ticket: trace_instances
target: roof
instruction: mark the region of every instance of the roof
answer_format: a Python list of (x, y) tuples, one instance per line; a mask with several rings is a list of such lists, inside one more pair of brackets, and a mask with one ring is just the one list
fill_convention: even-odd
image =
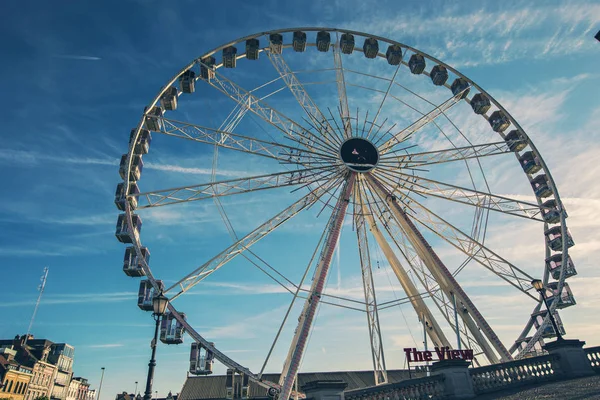
[[(192, 400), (225, 399), (226, 395), (226, 375), (210, 375), (208, 376), (191, 376), (187, 378), (182, 389), (178, 400)], [(318, 372), (302, 373), (298, 374), (298, 386), (301, 387), (308, 382), (315, 381), (322, 381), (341, 380), (348, 384), (346, 390), (351, 390), (375, 386), (374, 375), (373, 371), (340, 371), (336, 372)], [(409, 374), (407, 370), (391, 370), (386, 372), (388, 373), (388, 379), (390, 383), (394, 383), (404, 380), (409, 379)], [(249, 398), (267, 398), (267, 390), (253, 382), (249, 383)], [(263, 380), (274, 382), (278, 382), (280, 374), (263, 374)]]

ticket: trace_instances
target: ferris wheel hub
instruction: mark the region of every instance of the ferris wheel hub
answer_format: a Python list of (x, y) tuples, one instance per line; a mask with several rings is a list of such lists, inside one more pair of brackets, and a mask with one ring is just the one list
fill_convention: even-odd
[(367, 172), (375, 168), (379, 160), (379, 152), (375, 145), (367, 139), (360, 137), (351, 137), (343, 142), (340, 148), (340, 157), (349, 170), (362, 173)]

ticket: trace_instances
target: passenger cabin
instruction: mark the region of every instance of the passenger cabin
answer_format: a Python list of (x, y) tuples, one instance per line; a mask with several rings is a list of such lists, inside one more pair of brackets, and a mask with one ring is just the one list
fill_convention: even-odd
[(246, 58), (249, 60), (258, 60), (259, 58), (259, 45), (260, 47), (259, 39), (255, 38), (251, 38), (251, 39), (246, 40)]
[(200, 74), (201, 78), (206, 80), (211, 79), (214, 77), (214, 66), (216, 62), (215, 58), (211, 56), (209, 56), (202, 59), (201, 58), (200, 70)]
[(185, 93), (193, 93), (195, 90), (195, 83), (196, 75), (195, 71), (191, 70), (186, 70), (179, 78), (179, 83), (181, 90)]
[(556, 309), (562, 309), (576, 304), (572, 291), (570, 289), (568, 284), (564, 282), (562, 289), (560, 293), (558, 291), (558, 282), (551, 282), (546, 285), (546, 298), (549, 306), (551, 306), (553, 302), (557, 302)]
[[(202, 344), (194, 342), (191, 346), (190, 360), (190, 364), (189, 373), (196, 375), (209, 375), (213, 373), (214, 354), (210, 351), (202, 346)], [(209, 343), (213, 346), (214, 346), (214, 343)]]
[(448, 74), (447, 70), (444, 66), (440, 65), (435, 65), (432, 69), (430, 73), (430, 77), (434, 85), (439, 86), (441, 86), (445, 84), (448, 78)]
[(306, 48), (307, 40), (307, 36), (305, 32), (299, 31), (295, 31), (293, 34), (292, 48), (293, 46), (294, 51), (299, 52), (304, 52)]
[[(126, 248), (124, 257), (123, 268), (124, 273), (128, 276), (133, 277), (138, 277), (145, 276), (145, 273), (143, 269), (143, 264), (141, 260), (139, 260), (136, 252), (135, 247), (131, 246)], [(146, 265), (149, 265), (150, 257), (150, 251), (145, 247), (141, 248), (142, 257), (144, 258)]]
[[(560, 278), (561, 270), (563, 262), (563, 254), (555, 254), (545, 260), (547, 270), (556, 281)], [(565, 267), (566, 269), (564, 273), (566, 278), (577, 275), (575, 267), (570, 256), (567, 256), (567, 261)]]
[(331, 40), (330, 33), (326, 31), (321, 31), (317, 33), (316, 44), (317, 49), (321, 52), (325, 52), (329, 51)]
[(377, 57), (379, 50), (378, 42), (376, 39), (372, 38), (366, 38), (363, 45), (363, 51), (366, 57), (366, 58), (373, 59)]
[(454, 96), (459, 96), (460, 99), (464, 99), (468, 94), (470, 90), (470, 86), (468, 82), (464, 78), (460, 77), (455, 79), (451, 86), (451, 90)]
[(479, 115), (485, 114), (491, 107), (491, 103), (488, 97), (482, 93), (478, 93), (473, 96), (470, 102), (470, 104), (474, 112)]
[[(131, 168), (129, 178), (130, 181), (137, 181), (140, 179), (143, 168), (143, 161), (141, 155), (133, 155), (131, 162)], [(127, 154), (123, 154), (120, 161), (119, 174), (124, 181), (126, 179), (127, 167), (128, 167), (127, 162)]]
[[(184, 337), (185, 329), (181, 323), (175, 318), (171, 312), (167, 312), (162, 318), (160, 328), (160, 339), (163, 343), (168, 344), (180, 344), (184, 342)], [(185, 313), (180, 313), (180, 314), (185, 321)]]
[[(141, 310), (148, 311), (153, 311), (153, 298), (158, 294), (154, 288), (149, 280), (142, 280), (140, 283), (138, 295), (138, 306)], [(159, 292), (164, 290), (164, 283), (158, 279), (156, 282), (159, 288)]]
[[(528, 358), (543, 355), (544, 351), (542, 347), (543, 345), (542, 341), (537, 341), (529, 351), (523, 355), (524, 358)], [(526, 338), (519, 339), (514, 343), (516, 344), (518, 353), (521, 354), (523, 350), (527, 347), (532, 338), (528, 337)]]
[(161, 118), (163, 114), (161, 107), (157, 107), (155, 106), (150, 109), (147, 113), (145, 119), (145, 125), (147, 130), (154, 131), (160, 131), (162, 127), (162, 123)]
[[(134, 147), (134, 153), (140, 155), (146, 154), (149, 152), (149, 148), (152, 140), (151, 132), (145, 129), (142, 129), (139, 134), (137, 141)], [(136, 129), (132, 129), (130, 133), (130, 138), (129, 143), (131, 144), (135, 137)]]
[(166, 110), (177, 110), (177, 102), (178, 98), (177, 97), (178, 91), (176, 87), (169, 87), (163, 94), (160, 99), (161, 107)]
[(510, 126), (510, 122), (508, 118), (504, 112), (497, 110), (491, 114), (488, 120), (490, 125), (495, 132), (502, 132)]
[[(124, 182), (122, 182), (117, 185), (114, 202), (118, 209), (125, 212), (126, 192), (126, 186)], [(128, 199), (131, 210), (136, 210), (138, 203), (138, 198), (135, 196), (140, 193), (139, 189), (136, 182), (128, 182), (129, 188), (129, 194), (132, 196)]]
[(395, 66), (399, 65), (403, 57), (402, 50), (401, 46), (395, 44), (388, 46), (386, 53), (386, 58), (389, 64)]
[(532, 179), (531, 182), (532, 187), (536, 196), (542, 198), (548, 197), (552, 194), (552, 190), (549, 185), (545, 174), (541, 174)]
[(410, 58), (408, 64), (410, 70), (412, 74), (422, 74), (426, 66), (426, 63), (424, 57), (420, 54), (413, 54)]
[(340, 49), (343, 54), (352, 54), (354, 50), (355, 46), (355, 40), (354, 35), (353, 35), (349, 33), (345, 33), (341, 35), (340, 40)]
[(521, 135), (519, 131), (515, 129), (510, 131), (505, 137), (505, 141), (511, 151), (515, 152), (519, 152), (523, 150), (527, 146), (527, 142), (523, 136)]
[(525, 173), (530, 174), (534, 174), (538, 172), (543, 167), (540, 165), (539, 158), (531, 151), (529, 151), (524, 153), (519, 157), (519, 161)]
[(132, 239), (131, 235), (138, 237), (142, 226), (142, 222), (141, 217), (135, 214), (132, 215), (133, 232), (130, 232), (127, 222), (126, 214), (120, 214), (117, 222), (115, 235), (118, 240), (123, 243), (132, 243)]
[[(532, 315), (533, 320), (536, 330), (542, 326), (544, 320), (548, 313), (547, 309), (533, 314)], [(549, 322), (544, 329), (542, 333), (542, 338), (550, 338), (556, 336), (554, 329), (551, 322)], [(563, 336), (565, 333), (564, 327), (559, 315), (556, 311), (553, 314), (558, 329)]]
[(560, 213), (555, 199), (551, 199), (541, 204), (543, 205), (541, 210), (542, 216), (545, 222), (553, 224), (560, 222)]
[(226, 68), (234, 68), (236, 67), (237, 57), (237, 48), (233, 46), (229, 46), (225, 48), (224, 48), (222, 52), (223, 62), (223, 66)]
[[(563, 246), (563, 239), (561, 233), (561, 226), (555, 226), (548, 229), (544, 233), (546, 237), (548, 242), (548, 246), (554, 251), (561, 251)], [(571, 235), (567, 229), (567, 245), (569, 248), (575, 245)]]
[(270, 51), (275, 54), (281, 54), (283, 49), (283, 36), (278, 33), (274, 33), (269, 35), (269, 43), (270, 41), (269, 47)]

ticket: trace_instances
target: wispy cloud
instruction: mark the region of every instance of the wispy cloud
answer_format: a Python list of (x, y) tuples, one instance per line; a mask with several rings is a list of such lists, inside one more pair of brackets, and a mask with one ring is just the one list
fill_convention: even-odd
[(113, 348), (122, 347), (125, 345), (118, 343), (112, 343), (108, 344), (99, 344), (91, 345), (87, 346), (90, 348), (99, 349)]
[(102, 58), (96, 56), (76, 55), (55, 55), (52, 57), (58, 58), (75, 60), (96, 61), (102, 60)]
[[(137, 294), (134, 292), (115, 292), (111, 293), (87, 293), (75, 294), (53, 295), (47, 295), (44, 299), (44, 305), (80, 304), (99, 303), (105, 303), (122, 302), (126, 301), (130, 302), (135, 299)], [(0, 303), (0, 308), (15, 307), (30, 306), (35, 304), (35, 300), (29, 300), (25, 301), (8, 301)]]

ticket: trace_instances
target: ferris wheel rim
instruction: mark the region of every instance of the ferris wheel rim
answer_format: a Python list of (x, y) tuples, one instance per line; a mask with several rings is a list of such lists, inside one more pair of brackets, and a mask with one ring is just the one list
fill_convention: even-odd
[[(466, 80), (469, 84), (487, 97), (491, 103), (501, 110), (524, 138), (534, 153), (539, 158), (542, 169), (546, 175), (559, 209), (564, 210), (557, 187), (548, 167), (543, 158), (525, 131), (516, 120), (494, 97), (470, 79), (448, 64), (420, 50), (402, 43), (384, 37), (357, 31), (337, 28), (313, 27), (301, 27), (297, 28), (288, 28), (266, 31), (252, 34), (221, 45), (195, 59), (174, 76), (160, 91), (154, 99), (148, 106), (136, 128), (135, 137), (131, 141), (127, 156), (127, 169), (124, 181), (128, 196), (129, 192), (128, 185), (134, 146), (142, 128), (148, 111), (158, 103), (161, 97), (177, 80), (183, 73), (191, 68), (201, 59), (212, 55), (226, 47), (240, 43), (248, 39), (256, 38), (275, 33), (288, 33), (298, 31), (315, 32), (319, 31), (347, 33), (366, 38), (373, 38), (389, 44), (399, 45), (403, 50), (409, 50), (415, 54), (419, 54), (431, 61), (443, 66), (456, 75)], [(189, 332), (195, 332), (194, 339), (219, 353), (216, 347), (211, 346), (207, 339), (199, 340), (200, 335), (181, 317), (170, 303), (169, 309), (182, 325), (186, 326)], [(254, 380), (250, 370), (241, 366), (221, 353), (223, 357), (231, 361), (231, 366), (249, 375), (250, 379)], [(157, 290), (156, 281), (149, 267), (143, 261), (143, 268), (147, 277)], [(132, 217), (133, 211), (126, 201), (125, 210), (127, 217), (127, 224), (132, 227)], [(564, 238), (566, 230), (566, 215), (561, 211), (560, 216), (560, 225)], [(565, 268), (564, 263), (561, 268), (558, 290), (562, 290), (565, 279)], [(568, 244), (563, 240), (562, 254), (566, 259), (568, 256)], [(141, 242), (138, 237), (132, 240), (137, 253), (141, 247)], [(263, 387), (277, 387), (277, 384), (263, 383)], [(544, 269), (544, 283), (548, 282), (548, 273)], [(555, 301), (549, 311), (553, 313), (557, 305)], [(539, 205), (541, 208), (541, 199), (536, 196)], [(541, 298), (536, 305), (538, 309), (541, 304)], [(544, 228), (548, 228), (548, 223), (544, 222)], [(549, 249), (546, 244), (546, 252), (549, 253)], [(541, 332), (541, 326), (536, 333)], [(222, 362), (221, 357), (215, 357)]]

